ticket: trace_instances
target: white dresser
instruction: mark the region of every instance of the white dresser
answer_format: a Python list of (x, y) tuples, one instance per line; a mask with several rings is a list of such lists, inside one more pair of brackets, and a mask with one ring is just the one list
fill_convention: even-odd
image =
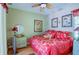
[(18, 48), (22, 48), (27, 46), (27, 41), (26, 37), (21, 37), (23, 38), (16, 38), (16, 47)]

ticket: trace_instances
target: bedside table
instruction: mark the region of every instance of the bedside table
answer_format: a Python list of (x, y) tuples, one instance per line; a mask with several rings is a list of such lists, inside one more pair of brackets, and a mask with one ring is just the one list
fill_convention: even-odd
[(19, 48), (27, 47), (27, 41), (26, 37), (22, 37), (20, 38), (16, 38), (16, 47)]
[[(16, 38), (16, 47), (19, 48), (26, 47), (27, 45), (27, 38), (26, 37), (22, 37), (20, 38)], [(9, 39), (8, 37), (7, 44), (8, 48), (12, 48), (12, 46), (13, 40), (12, 42), (13, 38), (14, 37), (10, 37)]]

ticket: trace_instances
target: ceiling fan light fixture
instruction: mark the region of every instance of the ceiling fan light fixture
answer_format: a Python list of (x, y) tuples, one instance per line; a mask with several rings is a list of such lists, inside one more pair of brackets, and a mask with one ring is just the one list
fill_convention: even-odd
[(41, 4), (40, 6), (41, 8), (45, 8), (46, 6), (46, 4)]

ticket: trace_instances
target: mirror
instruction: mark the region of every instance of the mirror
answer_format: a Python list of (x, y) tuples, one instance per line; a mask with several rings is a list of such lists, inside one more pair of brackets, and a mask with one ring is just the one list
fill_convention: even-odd
[(22, 34), (24, 31), (24, 26), (20, 24), (16, 25), (16, 26), (18, 30), (16, 33), (17, 34)]

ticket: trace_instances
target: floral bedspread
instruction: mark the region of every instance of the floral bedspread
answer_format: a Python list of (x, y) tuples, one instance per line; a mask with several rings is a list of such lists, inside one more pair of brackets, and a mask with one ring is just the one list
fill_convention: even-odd
[(59, 39), (61, 40), (57, 39), (48, 39), (38, 36), (33, 36), (35, 37), (31, 37), (29, 40), (30, 43), (35, 53), (39, 55), (61, 55), (69, 53), (71, 51), (73, 43), (72, 38), (66, 39), (67, 40), (63, 40)]

